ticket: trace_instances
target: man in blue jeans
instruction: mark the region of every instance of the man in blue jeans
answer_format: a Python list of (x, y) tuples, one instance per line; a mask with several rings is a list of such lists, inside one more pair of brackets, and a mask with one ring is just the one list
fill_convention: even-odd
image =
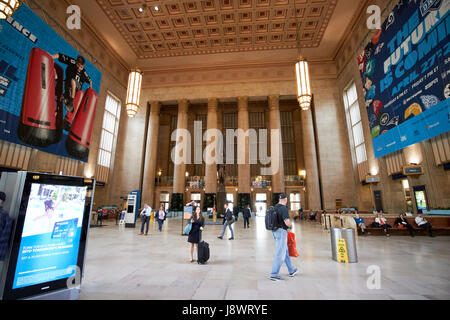
[(226, 203), (225, 202), (224, 207), (225, 213), (223, 227), (222, 233), (218, 238), (222, 240), (225, 233), (227, 226), (231, 232), (231, 238), (228, 239), (230, 240), (234, 240), (234, 234), (232, 226), (233, 214), (233, 212), (228, 208), (228, 204)]
[(274, 281), (285, 280), (278, 274), (284, 262), (288, 268), (289, 276), (294, 277), (298, 273), (298, 269), (293, 267), (289, 254), (287, 242), (287, 230), (292, 227), (292, 223), (290, 220), (288, 209), (286, 205), (287, 203), (287, 194), (281, 194), (280, 197), (279, 202), (274, 208), (278, 216), (279, 229), (272, 231), (274, 239), (276, 243), (276, 253), (274, 259), (271, 273), (270, 280)]

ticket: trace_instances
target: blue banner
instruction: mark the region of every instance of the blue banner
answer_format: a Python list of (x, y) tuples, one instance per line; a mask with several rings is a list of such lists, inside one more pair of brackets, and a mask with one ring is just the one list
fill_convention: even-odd
[(101, 72), (82, 56), (29, 8), (23, 3), (11, 18), (0, 20), (0, 139), (34, 148), (43, 151), (87, 162), (92, 134), (98, 95), (101, 83)]
[(363, 85), (375, 156), (378, 158), (449, 131), (450, 127), (450, 83), (449, 79), (450, 67), (450, 45), (449, 41), (450, 27), (450, 17), (448, 13), (450, 6), (450, 0), (400, 0), (372, 40), (358, 58), (358, 62)]

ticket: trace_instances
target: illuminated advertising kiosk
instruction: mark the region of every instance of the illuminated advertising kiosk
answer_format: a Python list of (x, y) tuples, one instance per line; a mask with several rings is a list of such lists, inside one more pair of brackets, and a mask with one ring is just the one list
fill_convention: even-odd
[(95, 180), (81, 177), (75, 177), (27, 172), (2, 173), (0, 184), (0, 190), (6, 193), (6, 201), (2, 209), (8, 216), (11, 223), (6, 252), (0, 264), (0, 298), (4, 300), (31, 299), (60, 300), (74, 300), (78, 299), (83, 274), (89, 227), (90, 214), (94, 195)]

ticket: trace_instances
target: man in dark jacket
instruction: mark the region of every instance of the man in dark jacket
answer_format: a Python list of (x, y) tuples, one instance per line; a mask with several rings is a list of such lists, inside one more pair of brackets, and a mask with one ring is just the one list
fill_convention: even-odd
[(243, 210), (244, 225), (244, 229), (247, 228), (249, 228), (249, 220), (251, 217), (250, 205), (248, 204)]
[(407, 228), (410, 233), (411, 237), (414, 237), (414, 228), (412, 227), (404, 216), (403, 214), (400, 214), (399, 218), (396, 219), (394, 223), (394, 227), (395, 226), (398, 228)]
[(224, 204), (225, 214), (223, 227), (222, 234), (219, 236), (218, 237), (219, 239), (223, 239), (224, 234), (227, 227), (228, 225), (228, 227), (231, 232), (231, 238), (228, 239), (230, 240), (234, 240), (234, 234), (232, 226), (233, 222), (234, 222), (233, 217), (233, 212), (228, 208), (228, 204), (226, 203)]

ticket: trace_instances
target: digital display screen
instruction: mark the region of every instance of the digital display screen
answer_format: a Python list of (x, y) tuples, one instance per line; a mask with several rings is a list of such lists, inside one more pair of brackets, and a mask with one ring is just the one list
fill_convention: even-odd
[(79, 250), (80, 239), (86, 200), (87, 187), (32, 183), (25, 215), (25, 219), (20, 244), (12, 288), (16, 289), (67, 278), (74, 276), (76, 272)]

